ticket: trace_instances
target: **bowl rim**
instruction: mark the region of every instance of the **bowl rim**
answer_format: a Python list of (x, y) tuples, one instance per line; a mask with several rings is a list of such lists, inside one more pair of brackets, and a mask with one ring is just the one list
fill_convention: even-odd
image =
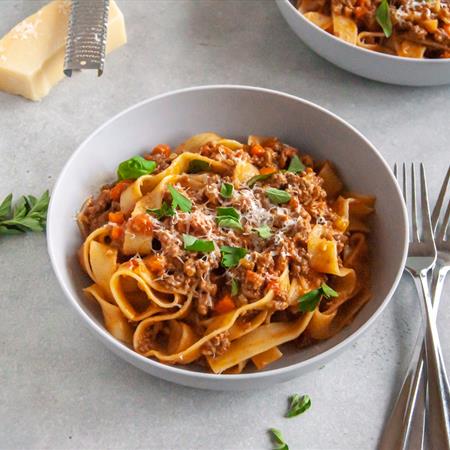
[(251, 91), (278, 96), (299, 102), (330, 116), (348, 128), (362, 139), (381, 161), (391, 178), (401, 202), (401, 214), (403, 221), (403, 252), (400, 266), (397, 270), (394, 281), (383, 301), (368, 320), (362, 324), (359, 328), (340, 342), (327, 350), (307, 359), (285, 367), (241, 374), (217, 374), (187, 370), (181, 367), (167, 365), (139, 354), (115, 338), (104, 328), (95, 322), (81, 307), (77, 295), (73, 295), (65, 281), (56, 260), (56, 246), (53, 242), (52, 233), (53, 226), (56, 226), (58, 216), (55, 205), (55, 198), (53, 194), (49, 204), (46, 235), (47, 239), (47, 247), (54, 273), (66, 297), (87, 325), (102, 338), (112, 345), (119, 354), (123, 352), (128, 356), (127, 361), (134, 360), (138, 366), (145, 365), (154, 366), (155, 370), (168, 371), (172, 375), (211, 382), (236, 381), (247, 381), (269, 377), (270, 378), (295, 372), (306, 366), (318, 365), (321, 361), (337, 354), (368, 329), (380, 315), (387, 305), (396, 289), (402, 275), (407, 255), (408, 241), (407, 212), (400, 189), (389, 166), (375, 146), (354, 127), (332, 112), (309, 101), (293, 95), (270, 89), (244, 85), (219, 84), (196, 86), (174, 90), (148, 98), (129, 107), (118, 113), (98, 127), (79, 145), (66, 162), (57, 179), (52, 191), (54, 193), (62, 188), (65, 176), (74, 159), (81, 153), (88, 142), (117, 119), (148, 103), (180, 94), (200, 91), (223, 90)]
[(416, 65), (423, 64), (446, 65), (450, 64), (450, 58), (437, 58), (433, 59), (429, 58), (422, 58), (420, 59), (397, 56), (371, 50), (351, 44), (327, 32), (312, 22), (305, 18), (303, 14), (292, 4), (291, 0), (275, 0), (279, 6), (282, 3), (287, 4), (288, 8), (298, 16), (303, 24), (320, 33), (336, 43), (336, 45), (340, 45), (358, 52), (361, 52), (374, 58), (386, 59), (393, 61)]

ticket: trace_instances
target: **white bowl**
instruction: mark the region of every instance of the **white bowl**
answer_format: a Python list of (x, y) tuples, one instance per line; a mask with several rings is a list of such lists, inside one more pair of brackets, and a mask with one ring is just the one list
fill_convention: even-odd
[[(406, 214), (401, 194), (388, 166), (375, 148), (357, 131), (337, 116), (309, 102), (283, 93), (257, 88), (241, 86), (205, 86), (176, 91), (144, 101), (115, 116), (90, 135), (73, 154), (62, 171), (54, 188), (48, 214), (47, 236), (49, 253), (55, 273), (70, 303), (91, 331), (109, 348), (128, 362), (157, 377), (192, 387), (222, 390), (234, 390), (263, 387), (292, 378), (324, 364), (358, 337), (374, 322), (388, 302), (398, 283), (406, 257), (407, 241)], [(224, 136), (245, 140), (248, 134), (274, 135), (319, 159), (328, 158), (336, 164), (348, 187), (355, 191), (375, 195), (377, 199), (373, 238), (373, 298), (362, 310), (351, 325), (333, 338), (308, 348), (285, 354), (281, 359), (264, 371), (232, 375), (217, 375), (182, 366), (169, 366), (141, 356), (111, 336), (104, 327), (99, 313), (90, 300), (85, 298), (81, 290), (90, 282), (80, 268), (76, 256), (81, 240), (74, 218), (85, 198), (98, 190), (99, 186), (114, 179), (118, 163), (161, 142), (176, 145), (190, 136), (203, 131), (214, 131)]]
[(323, 30), (304, 17), (294, 6), (290, 0), (276, 0), (279, 9), (292, 30), (313, 50), (324, 58), (343, 69), (364, 77), (374, 80), (393, 84), (415, 86), (428, 86), (450, 84), (450, 59), (416, 59), (394, 56), (365, 49), (348, 43)]

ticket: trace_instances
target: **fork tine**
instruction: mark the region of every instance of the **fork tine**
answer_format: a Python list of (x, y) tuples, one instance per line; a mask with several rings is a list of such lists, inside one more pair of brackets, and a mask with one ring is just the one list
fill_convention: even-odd
[(412, 240), (417, 242), (420, 241), (417, 224), (417, 208), (416, 201), (417, 203), (416, 194), (415, 168), (414, 163), (412, 163), (411, 166), (411, 207), (412, 235), (413, 239)]
[(437, 231), (437, 241), (443, 241), (445, 238), (450, 219), (450, 200), (447, 205), (447, 210), (446, 208), (445, 216), (440, 226)]
[(394, 163), (393, 172), (395, 177), (398, 183), (398, 181), (397, 165), (397, 164), (398, 163)]
[(405, 203), (406, 205), (407, 203), (407, 193), (406, 174), (406, 165), (404, 162), (402, 166), (403, 184), (402, 188), (403, 190), (403, 195)]
[(449, 181), (450, 181), (450, 165), (440, 191), (436, 204), (433, 211), (432, 218), (432, 223), (434, 231), (437, 233), (437, 229), (439, 218), (444, 200)]
[(422, 241), (433, 240), (433, 235), (430, 214), (428, 195), (426, 180), (425, 172), (423, 163), (420, 163), (420, 176), (421, 198), (421, 202), (422, 224), (422, 237), (421, 235)]

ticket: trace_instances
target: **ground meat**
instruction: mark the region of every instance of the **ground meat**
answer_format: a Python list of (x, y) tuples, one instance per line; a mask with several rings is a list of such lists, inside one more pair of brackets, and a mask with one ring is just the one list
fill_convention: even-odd
[(83, 207), (77, 218), (80, 227), (84, 236), (90, 234), (91, 232), (104, 225), (108, 222), (108, 212), (118, 211), (120, 207), (119, 203), (111, 200), (110, 187), (104, 187), (96, 198), (89, 198)]
[(228, 350), (230, 346), (229, 334), (228, 330), (215, 336), (209, 341), (204, 344), (202, 348), (202, 354), (205, 356), (209, 356), (214, 357), (219, 356), (223, 354)]

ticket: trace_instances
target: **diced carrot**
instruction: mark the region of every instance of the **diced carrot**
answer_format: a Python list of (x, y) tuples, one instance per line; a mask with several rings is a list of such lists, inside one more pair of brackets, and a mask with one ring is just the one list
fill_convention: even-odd
[(355, 8), (355, 15), (358, 19), (364, 16), (368, 11), (366, 7), (364, 6), (359, 6)]
[(160, 144), (155, 147), (154, 147), (152, 151), (152, 155), (155, 155), (160, 154), (166, 157), (169, 157), (171, 153), (171, 149), (169, 145), (165, 144)]
[(224, 314), (229, 312), (235, 309), (236, 307), (232, 298), (229, 294), (226, 294), (223, 298), (218, 301), (214, 306), (214, 311), (218, 314)]
[(119, 211), (120, 212), (111, 212), (108, 214), (108, 218), (109, 222), (112, 222), (118, 224), (122, 224), (124, 221), (124, 215), (123, 213)]
[(153, 226), (150, 218), (148, 214), (142, 213), (144, 214), (139, 214), (135, 216), (130, 220), (128, 225), (130, 230), (141, 234), (148, 235), (152, 234)]
[(251, 270), (247, 270), (246, 273), (246, 280), (251, 283), (257, 282), (258, 280), (258, 275), (254, 272)]
[(156, 274), (160, 274), (164, 272), (165, 267), (164, 263), (161, 258), (155, 255), (153, 255), (150, 257), (145, 259), (145, 263), (147, 267), (148, 267), (150, 271)]
[[(449, 37), (450, 35), (450, 24), (445, 24), (443, 27), (444, 30)], [(444, 52), (447, 53), (448, 53), (448, 51)]]
[(276, 168), (272, 167), (265, 167), (260, 169), (260, 174), (263, 175), (274, 173), (276, 172)]
[(132, 182), (133, 181), (128, 180), (124, 180), (119, 182), (111, 189), (110, 194), (112, 200), (115, 201), (119, 201), (122, 193)]
[(262, 146), (258, 144), (255, 144), (251, 146), (250, 152), (252, 156), (261, 156), (265, 154), (265, 150)]
[(294, 209), (298, 207), (299, 205), (299, 201), (297, 197), (293, 196), (292, 196), (289, 202), (289, 206), (293, 208)]
[(114, 240), (121, 240), (124, 234), (124, 232), (123, 228), (119, 227), (113, 227), (111, 231), (111, 239)]
[(279, 283), (276, 281), (270, 281), (267, 285), (267, 289), (269, 290), (273, 290), (275, 291), (279, 289)]

